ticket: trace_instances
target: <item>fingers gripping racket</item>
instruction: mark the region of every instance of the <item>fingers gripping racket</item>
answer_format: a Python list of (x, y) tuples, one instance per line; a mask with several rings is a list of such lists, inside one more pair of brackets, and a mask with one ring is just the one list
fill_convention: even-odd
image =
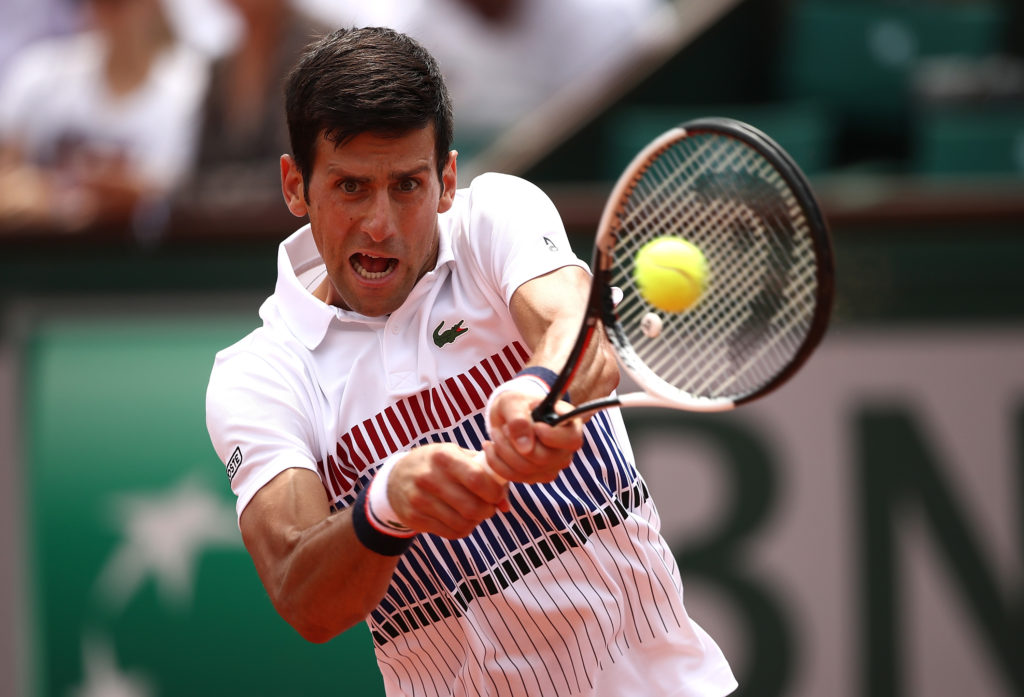
[[(638, 154), (617, 181), (601, 216), (593, 254), (593, 279), (585, 318), (572, 352), (546, 399), (533, 411), (533, 419), (554, 425), (582, 413), (615, 406), (662, 406), (694, 411), (723, 411), (765, 395), (789, 379), (814, 351), (828, 324), (834, 292), (834, 258), (827, 226), (804, 175), (786, 152), (760, 130), (726, 117), (690, 121), (659, 136)], [(681, 312), (662, 311), (645, 300), (636, 280), (636, 252), (647, 243), (662, 237), (680, 237), (702, 250), (708, 273), (705, 287), (696, 304)], [(554, 404), (563, 396), (594, 332), (603, 324), (621, 366), (642, 390), (585, 403), (562, 415), (555, 415)]]

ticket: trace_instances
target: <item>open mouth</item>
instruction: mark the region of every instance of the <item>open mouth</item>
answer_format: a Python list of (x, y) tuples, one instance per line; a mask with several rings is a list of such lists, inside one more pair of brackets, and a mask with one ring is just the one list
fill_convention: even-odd
[(380, 279), (385, 277), (394, 270), (398, 263), (398, 259), (387, 257), (378, 257), (371, 255), (359, 253), (351, 255), (350, 262), (352, 267), (356, 274), (365, 279), (370, 280)]

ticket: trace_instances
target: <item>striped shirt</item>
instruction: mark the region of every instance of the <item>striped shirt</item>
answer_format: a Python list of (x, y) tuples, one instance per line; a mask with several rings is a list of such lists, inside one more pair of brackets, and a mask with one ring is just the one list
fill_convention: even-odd
[[(526, 364), (530, 354), (507, 309), (513, 292), (525, 281), (569, 264), (583, 265), (571, 250), (555, 207), (537, 188), (518, 178), (487, 174), (457, 193), (452, 210), (440, 216), (439, 263), (417, 283), (406, 302), (388, 317), (371, 318), (325, 305), (310, 295), (325, 273), (307, 227), (280, 245), (278, 286), (260, 311), (264, 326), (218, 354), (208, 390), (208, 424), (215, 447), (227, 466), (240, 513), (259, 488), (289, 466), (317, 471), (335, 511), (349, 507), (388, 456), (427, 443), (450, 442), (478, 450), (486, 437), (482, 411), (489, 394)], [(590, 419), (574, 462), (551, 484), (511, 485), (509, 513), (497, 513), (460, 541), (421, 533), (401, 559), (385, 596), (367, 620), (388, 695), (724, 695), (736, 687), (719, 647), (686, 614), (676, 560), (659, 532), (658, 515), (634, 463), (619, 412), (607, 410)]]

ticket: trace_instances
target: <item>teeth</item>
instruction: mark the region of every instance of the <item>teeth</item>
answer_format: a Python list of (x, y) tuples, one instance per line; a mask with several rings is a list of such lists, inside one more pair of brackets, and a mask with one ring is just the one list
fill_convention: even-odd
[[(396, 260), (390, 259), (385, 270), (377, 272), (373, 272), (368, 270), (359, 262), (358, 258), (353, 258), (352, 265), (357, 274), (366, 279), (370, 280), (374, 280), (382, 278), (390, 273), (394, 267)], [(376, 259), (382, 258), (369, 255), (363, 255), (369, 258)]]

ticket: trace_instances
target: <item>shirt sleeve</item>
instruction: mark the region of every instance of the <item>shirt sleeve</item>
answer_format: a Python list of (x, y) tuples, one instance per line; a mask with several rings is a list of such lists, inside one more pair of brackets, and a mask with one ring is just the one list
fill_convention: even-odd
[(513, 294), (523, 283), (562, 267), (572, 265), (588, 268), (572, 249), (559, 213), (550, 198), (537, 186), (521, 178), (500, 174), (486, 174), (476, 178), (470, 188), (472, 242), (477, 259), (486, 276), (496, 281), (507, 306)]
[(236, 510), (238, 517), (259, 490), (287, 468), (304, 468), (318, 473), (315, 442), (303, 394), (271, 362), (251, 351), (232, 347), (217, 354), (206, 394), (207, 426), (214, 449), (225, 466), (232, 490), (237, 497)]

